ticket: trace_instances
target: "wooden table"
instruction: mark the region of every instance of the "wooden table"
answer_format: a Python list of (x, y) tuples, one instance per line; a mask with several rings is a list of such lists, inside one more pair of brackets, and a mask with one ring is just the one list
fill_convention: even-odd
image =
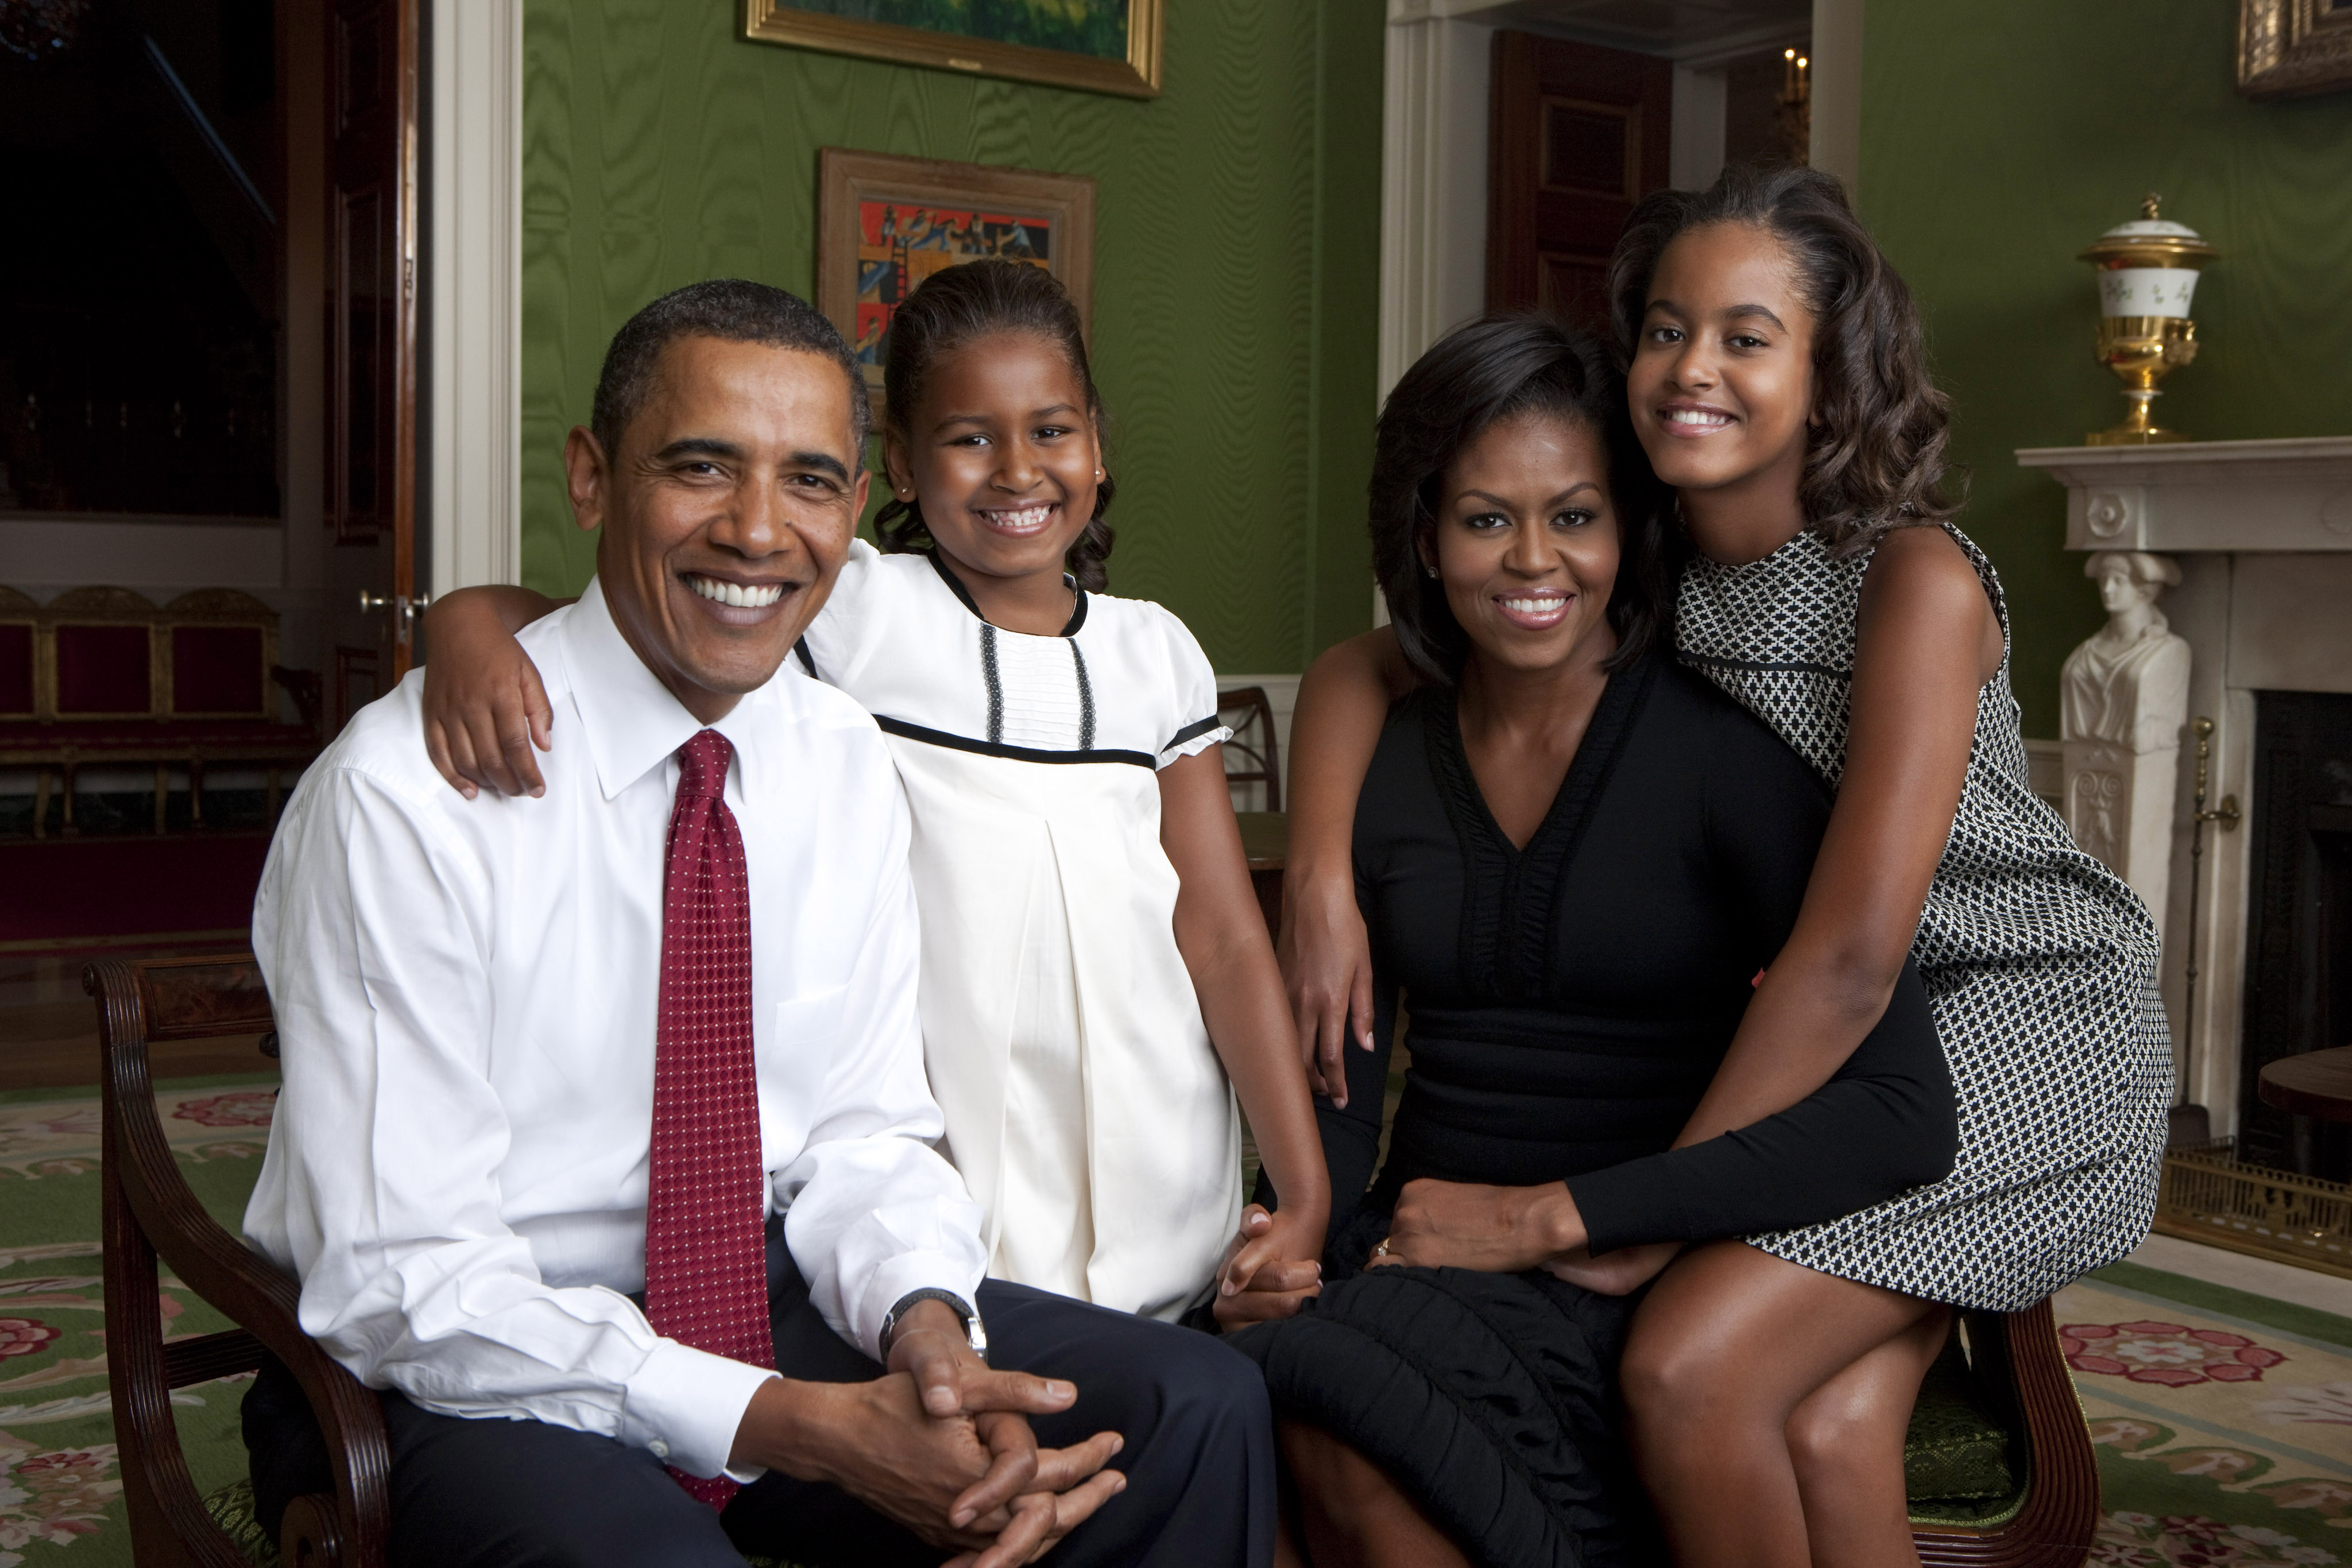
[(1286, 815), (1277, 812), (1238, 812), (1236, 816), (1254, 888), (1272, 936), (1278, 936), (1282, 904), (1282, 883), (1287, 846)]
[(2258, 1081), (2258, 1095), (2263, 1103), (2292, 1115), (2291, 1160), (2299, 1175), (2316, 1175), (2319, 1151), (2314, 1122), (2352, 1123), (2352, 1046), (2283, 1057), (2262, 1069)]
[(2295, 1115), (2336, 1122), (2352, 1122), (2352, 1046), (2284, 1057), (2263, 1068), (2259, 1076), (2259, 1094), (2263, 1103)]

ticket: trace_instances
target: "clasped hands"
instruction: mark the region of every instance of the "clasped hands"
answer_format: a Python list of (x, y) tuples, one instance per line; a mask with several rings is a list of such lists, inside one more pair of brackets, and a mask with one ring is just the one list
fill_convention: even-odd
[(1406, 1183), (1392, 1213), (1391, 1232), (1368, 1260), (1368, 1267), (1453, 1267), (1486, 1272), (1515, 1273), (1538, 1267), (1564, 1281), (1600, 1294), (1625, 1295), (1654, 1278), (1680, 1249), (1675, 1242), (1624, 1248), (1593, 1258), (1588, 1248), (1589, 1232), (1564, 1182), (1535, 1186), (1500, 1186), (1423, 1178)]
[(926, 1300), (908, 1311), (893, 1338), (886, 1375), (866, 1383), (823, 1384), (776, 1378), (761, 1386), (741, 1421), (733, 1451), (734, 1463), (774, 1468), (798, 1479), (831, 1482), (934, 1545), (960, 1552), (944, 1568), (1015, 1568), (1042, 1555), (1126, 1485), (1122, 1473), (1103, 1469), (1123, 1446), (1118, 1433), (1102, 1432), (1069, 1448), (1040, 1448), (1026, 1417), (1069, 1409), (1077, 1393), (1069, 1382), (991, 1369), (970, 1346), (957, 1314), (941, 1302)]

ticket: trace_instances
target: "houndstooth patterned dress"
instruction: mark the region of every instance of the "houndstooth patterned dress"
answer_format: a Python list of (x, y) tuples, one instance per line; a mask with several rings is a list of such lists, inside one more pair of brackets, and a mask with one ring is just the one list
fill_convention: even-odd
[[(1948, 1177), (1829, 1224), (1748, 1239), (1761, 1249), (1820, 1271), (1965, 1307), (2015, 1312), (2131, 1250), (2147, 1234), (2154, 1208), (2173, 1081), (2168, 1022), (2155, 990), (2158, 935), (2137, 896), (2103, 864), (2076, 847), (2059, 816), (2032, 791), (2009, 671), (2007, 611), (1992, 565), (1969, 539), (1948, 527), (1986, 585), (2003, 629), (2004, 660), (1981, 692), (1965, 788), (1914, 946), (1959, 1097), (1961, 1151)], [(1844, 758), (1858, 599), (1870, 553), (1838, 559), (1811, 528), (1767, 558), (1738, 566), (1695, 559), (1684, 573), (1677, 612), (1678, 656), (1760, 716), (1835, 789)]]

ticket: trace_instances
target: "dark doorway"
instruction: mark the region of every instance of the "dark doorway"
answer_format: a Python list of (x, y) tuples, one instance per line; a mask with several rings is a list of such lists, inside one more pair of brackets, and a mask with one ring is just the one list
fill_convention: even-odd
[(2252, 799), (2252, 877), (2240, 1148), (2246, 1161), (2337, 1181), (2352, 1180), (2352, 1127), (2302, 1122), (2262, 1103), (2255, 1088), (2262, 1067), (2290, 1055), (2352, 1044), (2352, 695), (2263, 691), (2258, 694)]
[(142, 3), (49, 6), (51, 24), (0, 34), (0, 204), (13, 237), (0, 256), (0, 507), (70, 514), (274, 518), (280, 514), (278, 384), (283, 160), (271, 0), (146, 0)]
[(1486, 299), (1488, 309), (1539, 307), (1591, 328), (1605, 328), (1608, 310), (1605, 278), (1608, 257), (1633, 203), (1667, 183), (1671, 132), (1672, 65), (1662, 57), (1501, 29), (1493, 39)]

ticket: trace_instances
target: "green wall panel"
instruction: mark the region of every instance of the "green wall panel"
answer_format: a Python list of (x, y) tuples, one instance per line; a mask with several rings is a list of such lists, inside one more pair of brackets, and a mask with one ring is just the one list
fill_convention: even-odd
[(2263, 105), (2235, 96), (2232, 49), (2237, 6), (2216, 0), (2138, 0), (2130, 5), (1977, 0), (1964, 5), (1872, 0), (1865, 23), (1861, 190), (1864, 216), (1926, 308), (1939, 379), (1956, 398), (1955, 455), (1969, 468), (1970, 499), (1960, 522), (1997, 561), (2015, 612), (2017, 685), (2028, 735), (2057, 735), (2057, 672), (2068, 650), (2101, 622), (2095, 595), (2063, 547), (2064, 492), (2045, 476), (2016, 467), (2016, 447), (2072, 444), (2122, 418), (2121, 382), (2090, 358), (2097, 308), (2089, 268), (2073, 258), (2105, 228), (2134, 216), (2144, 192), (2162, 193), (2165, 214), (2197, 228), (2223, 253), (2200, 281), (2196, 304), (2200, 359), (2169, 376), (2156, 407), (2159, 422), (2204, 440), (2301, 436), (2352, 433), (2352, 93)]
[(1094, 357), (1111, 414), (1118, 544), (1110, 564), (1114, 591), (1162, 601), (1189, 622), (1219, 669), (1282, 671), (1370, 622), (1361, 507), (1373, 409), (1382, 27), (1380, 8), (1363, 0), (1180, 0), (1168, 7), (1164, 96), (1139, 101), (903, 68), (740, 41), (734, 0), (530, 0), (527, 6), (523, 242), (524, 580), (548, 592), (575, 592), (593, 570), (593, 539), (572, 528), (560, 470), (563, 433), (585, 418), (604, 342), (633, 310), (663, 291), (708, 276), (751, 277), (807, 295), (814, 283), (818, 149), (827, 145), (1092, 175), (1097, 183)]

